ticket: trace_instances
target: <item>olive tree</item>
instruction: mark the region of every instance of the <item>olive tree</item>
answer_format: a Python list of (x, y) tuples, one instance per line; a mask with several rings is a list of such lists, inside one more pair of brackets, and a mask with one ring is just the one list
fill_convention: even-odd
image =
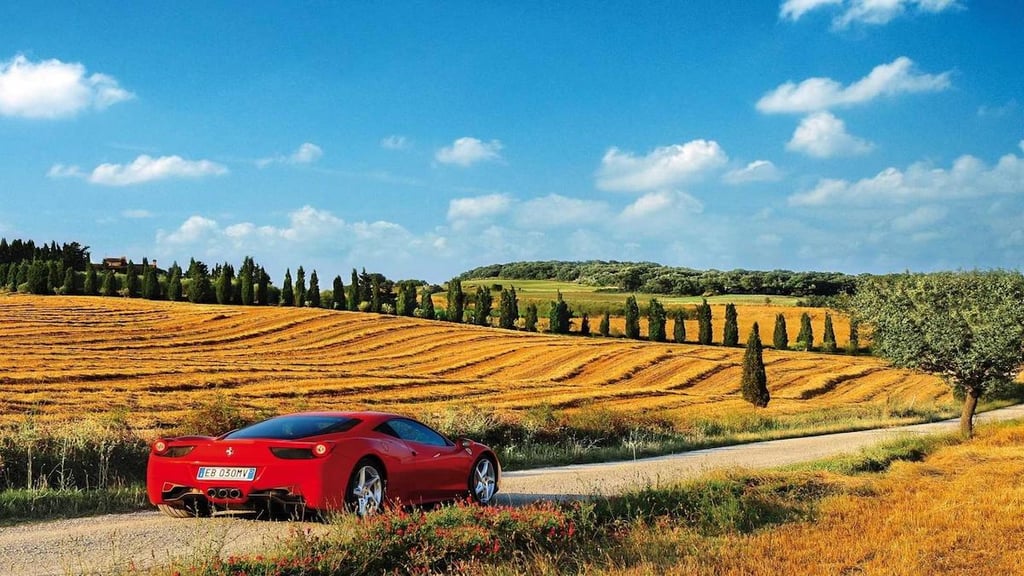
[(851, 303), (853, 319), (870, 327), (872, 350), (897, 366), (911, 368), (938, 375), (965, 398), (959, 426), (965, 438), (973, 435), (973, 418), (979, 397), (999, 384), (1012, 381), (1024, 362), (1024, 277), (1018, 272), (996, 271), (973, 271), (924, 274), (913, 273), (867, 278), (861, 282)]

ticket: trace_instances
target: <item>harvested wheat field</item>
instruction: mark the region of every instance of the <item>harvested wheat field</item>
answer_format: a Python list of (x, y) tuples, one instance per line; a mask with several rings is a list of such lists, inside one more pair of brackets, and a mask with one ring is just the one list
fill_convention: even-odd
[[(376, 409), (423, 415), (457, 406), (517, 412), (545, 403), (564, 409), (591, 406), (652, 413), (676, 419), (755, 410), (738, 396), (743, 349), (639, 342), (616, 339), (561, 337), (372, 314), (309, 309), (201, 305), (108, 298), (9, 295), (0, 299), (0, 422), (15, 422), (31, 411), (44, 421), (126, 409), (134, 425), (148, 428), (174, 426), (190, 406), (222, 394), (242, 407), (280, 412), (298, 409)], [(889, 368), (874, 358), (766, 350), (764, 355), (772, 401), (763, 414), (790, 415), (806, 411), (871, 404), (887, 409), (951, 402), (949, 390), (938, 378)]]

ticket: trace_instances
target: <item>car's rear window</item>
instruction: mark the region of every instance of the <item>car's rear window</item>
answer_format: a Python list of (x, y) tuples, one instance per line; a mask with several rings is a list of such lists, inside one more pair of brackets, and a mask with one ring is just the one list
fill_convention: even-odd
[(352, 428), (359, 423), (359, 419), (340, 416), (310, 415), (291, 415), (273, 418), (236, 430), (225, 435), (224, 439), (271, 439), (292, 440), (331, 433), (346, 431)]

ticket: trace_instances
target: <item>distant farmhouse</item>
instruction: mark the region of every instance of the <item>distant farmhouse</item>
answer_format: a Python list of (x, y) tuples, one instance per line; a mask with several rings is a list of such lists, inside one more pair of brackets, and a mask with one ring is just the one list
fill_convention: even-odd
[[(98, 271), (105, 271), (110, 270), (116, 273), (124, 274), (128, 272), (129, 260), (124, 256), (119, 257), (110, 257), (104, 258), (100, 264), (91, 264), (92, 267)], [(149, 267), (159, 275), (166, 274), (166, 270), (158, 268), (156, 259), (148, 263)], [(145, 269), (143, 264), (139, 263), (131, 263), (136, 274), (142, 274)]]

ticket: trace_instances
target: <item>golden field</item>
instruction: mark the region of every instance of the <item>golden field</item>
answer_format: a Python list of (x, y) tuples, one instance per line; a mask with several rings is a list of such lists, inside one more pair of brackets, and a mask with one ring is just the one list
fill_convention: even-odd
[(947, 574), (979, 576), (1024, 574), (1024, 522), (1021, 518), (1021, 504), (1024, 500), (1024, 424), (1018, 422), (991, 427), (982, 426), (973, 441), (941, 449), (921, 463), (897, 462), (884, 475), (852, 476), (825, 475), (826, 480), (843, 486), (839, 494), (825, 498), (813, 520), (782, 525), (747, 534), (733, 533), (717, 538), (702, 538), (684, 525), (637, 530), (624, 545), (641, 559), (630, 567), (593, 571), (617, 576), (672, 575), (769, 576), (783, 574), (909, 576)]
[[(0, 299), (0, 423), (16, 421), (32, 410), (42, 421), (125, 410), (134, 425), (146, 428), (174, 426), (192, 405), (224, 395), (241, 407), (285, 412), (297, 409), (379, 409), (414, 414), (433, 414), (453, 406), (515, 412), (546, 403), (562, 410), (590, 406), (655, 414), (677, 420), (756, 412), (738, 395), (743, 349), (533, 334), (392, 316), (309, 309), (199, 305), (114, 298), (9, 295)], [(873, 404), (898, 408), (952, 402), (948, 388), (936, 377), (888, 368), (875, 358), (766, 350), (764, 355), (772, 400), (769, 408), (756, 413), (777, 416), (797, 414), (805, 411)], [(741, 325), (749, 307), (740, 310)]]

